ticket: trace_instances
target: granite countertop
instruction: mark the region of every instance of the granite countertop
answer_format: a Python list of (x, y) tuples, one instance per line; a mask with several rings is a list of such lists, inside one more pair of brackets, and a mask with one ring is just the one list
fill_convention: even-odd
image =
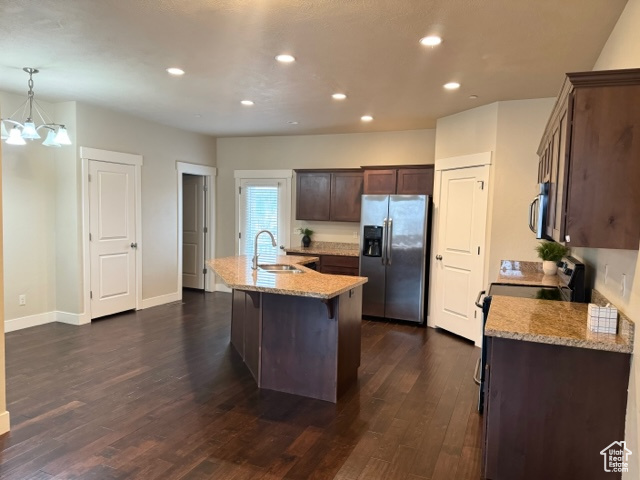
[[(590, 331), (587, 324), (587, 304), (522, 298), (493, 295), (492, 302), (484, 333), (488, 336), (556, 345), (585, 348), (623, 353), (633, 353), (634, 324), (624, 314), (620, 315), (618, 334), (595, 333)], [(602, 303), (602, 299), (594, 298), (594, 303)]]
[(312, 241), (309, 247), (298, 246), (294, 247), (286, 248), (285, 251), (291, 253), (297, 253), (317, 255), (331, 255), (344, 256), (359, 257), (360, 249), (359, 244), (332, 242), (314, 242)]
[(526, 285), (545, 286), (553, 286), (555, 287), (559, 285), (559, 277), (556, 275), (544, 275), (542, 268), (542, 262), (515, 261), (513, 260), (502, 260), (499, 273), (497, 279), (497, 283), (502, 283)]
[(217, 274), (227, 286), (233, 289), (325, 299), (329, 299), (348, 291), (367, 282), (367, 277), (323, 274), (307, 268), (301, 265), (318, 261), (318, 257), (306, 256), (279, 255), (271, 257), (260, 257), (260, 263), (274, 263), (295, 265), (304, 272), (299, 274), (285, 273), (273, 273), (261, 270), (255, 270), (251, 268), (252, 259), (248, 256), (240, 256), (207, 260), (207, 266)]

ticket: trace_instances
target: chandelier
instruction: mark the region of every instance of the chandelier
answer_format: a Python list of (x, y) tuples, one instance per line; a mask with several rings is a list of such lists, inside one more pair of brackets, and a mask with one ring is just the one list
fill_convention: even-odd
[[(41, 145), (52, 147), (59, 147), (62, 145), (72, 145), (65, 125), (54, 123), (41, 106), (34, 100), (33, 81), (33, 75), (40, 71), (34, 68), (26, 67), (22, 69), (29, 74), (28, 88), (29, 87), (27, 100), (8, 118), (0, 118), (1, 139), (11, 145), (25, 145), (27, 140), (33, 140), (40, 139), (41, 135), (37, 132), (40, 130), (46, 131), (46, 136)], [(12, 119), (22, 108), (21, 118), (22, 122)], [(6, 124), (10, 125), (10, 130), (7, 130)], [(39, 117), (34, 119), (34, 113)], [(36, 126), (38, 120), (42, 123)]]

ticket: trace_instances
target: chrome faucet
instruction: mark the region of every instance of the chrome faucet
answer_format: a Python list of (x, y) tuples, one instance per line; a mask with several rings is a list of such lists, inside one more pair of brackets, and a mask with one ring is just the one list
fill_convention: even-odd
[(254, 255), (252, 261), (252, 269), (255, 270), (258, 268), (258, 255), (259, 257), (258, 250), (258, 237), (263, 233), (267, 233), (271, 238), (273, 247), (277, 246), (276, 240), (271, 232), (267, 230), (260, 230), (256, 235), (254, 241)]

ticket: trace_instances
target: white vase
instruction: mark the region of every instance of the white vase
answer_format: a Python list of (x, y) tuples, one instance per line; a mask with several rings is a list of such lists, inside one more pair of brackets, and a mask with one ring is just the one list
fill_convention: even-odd
[(543, 264), (543, 271), (545, 275), (555, 275), (557, 272), (557, 263), (553, 261), (550, 261), (546, 260), (542, 262)]

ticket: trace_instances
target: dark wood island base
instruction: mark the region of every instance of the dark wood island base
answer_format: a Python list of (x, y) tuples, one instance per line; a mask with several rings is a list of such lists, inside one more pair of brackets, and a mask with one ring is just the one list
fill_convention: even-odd
[(240, 290), (233, 289), (231, 343), (242, 358), (261, 388), (294, 394), (336, 403), (339, 397), (357, 382), (357, 372), (360, 364), (361, 340), (362, 286), (357, 286), (344, 293), (329, 299)]

